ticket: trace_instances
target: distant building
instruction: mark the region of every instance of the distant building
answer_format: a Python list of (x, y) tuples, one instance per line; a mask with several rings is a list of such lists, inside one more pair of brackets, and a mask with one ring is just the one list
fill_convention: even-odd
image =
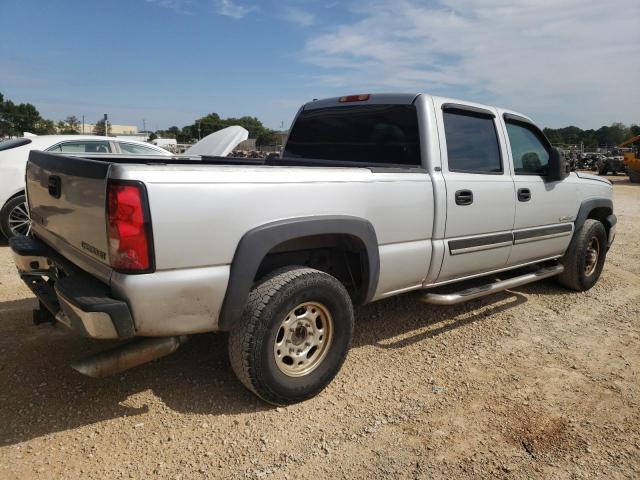
[[(115, 136), (124, 135), (132, 135), (137, 136), (141, 134), (139, 134), (137, 126), (131, 125), (125, 125), (111, 124), (110, 122), (110, 134)], [(80, 124), (80, 134), (92, 134), (95, 124), (90, 124), (84, 123), (84, 131), (82, 131), (82, 124)]]
[(132, 140), (144, 142), (147, 142), (149, 138), (149, 134), (145, 132), (140, 133), (123, 135), (119, 134), (114, 135), (112, 130), (111, 135), (112, 136), (126, 140)]

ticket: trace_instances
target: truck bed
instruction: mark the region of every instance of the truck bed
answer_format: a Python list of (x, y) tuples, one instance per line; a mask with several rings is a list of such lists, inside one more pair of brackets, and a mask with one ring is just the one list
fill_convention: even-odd
[[(190, 158), (111, 157), (83, 158), (32, 152), (27, 168), (27, 187), (35, 234), (71, 260), (106, 283), (112, 283), (122, 276), (109, 266), (105, 213), (107, 183), (114, 181), (135, 181), (143, 184), (147, 195), (151, 219), (156, 272), (176, 272), (230, 265), (241, 237), (256, 227), (283, 219), (338, 215), (367, 219), (376, 230), (382, 269), (393, 273), (381, 276), (384, 280), (378, 287), (378, 296), (421, 283), (428, 268), (435, 211), (430, 175), (424, 169), (358, 165), (348, 162), (313, 161), (294, 159), (273, 159), (266, 161), (245, 158), (205, 157), (196, 161)], [(60, 177), (61, 196), (50, 195), (49, 184), (52, 177)]]

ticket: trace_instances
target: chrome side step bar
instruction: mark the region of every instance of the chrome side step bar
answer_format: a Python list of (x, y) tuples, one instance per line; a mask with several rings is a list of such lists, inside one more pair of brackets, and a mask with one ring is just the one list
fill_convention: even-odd
[(426, 293), (419, 299), (424, 303), (442, 305), (452, 305), (464, 302), (502, 291), (508, 289), (513, 288), (540, 280), (560, 274), (564, 271), (563, 265), (556, 265), (554, 266), (541, 268), (534, 272), (525, 274), (520, 276), (475, 287), (448, 294)]

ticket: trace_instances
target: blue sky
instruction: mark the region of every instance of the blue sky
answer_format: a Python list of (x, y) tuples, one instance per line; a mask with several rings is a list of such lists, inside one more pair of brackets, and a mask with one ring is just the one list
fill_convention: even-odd
[(143, 117), (149, 129), (183, 126), (212, 111), (224, 116), (255, 115), (271, 128), (287, 127), (300, 104), (313, 98), (371, 91), (422, 91), (504, 106), (532, 115), (542, 125), (556, 127), (572, 124), (588, 129), (616, 121), (640, 123), (640, 1), (618, 0), (614, 9), (608, 2), (579, 0), (346, 0), (342, 1), (282, 0), (1, 0), (2, 30), (0, 41), (0, 92), (12, 100), (33, 102), (44, 116), (56, 120), (72, 114), (92, 122), (108, 112), (113, 123), (142, 125)]

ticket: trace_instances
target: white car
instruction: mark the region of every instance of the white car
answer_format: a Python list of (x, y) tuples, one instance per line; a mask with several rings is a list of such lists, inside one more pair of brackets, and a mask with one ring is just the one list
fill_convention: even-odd
[(38, 150), (50, 152), (69, 154), (100, 154), (172, 156), (171, 152), (156, 146), (142, 142), (108, 137), (81, 135), (47, 135), (12, 139), (0, 143), (0, 233), (9, 238), (18, 234), (27, 235), (30, 230), (30, 223), (26, 203), (24, 181), (26, 163), (30, 150)]

